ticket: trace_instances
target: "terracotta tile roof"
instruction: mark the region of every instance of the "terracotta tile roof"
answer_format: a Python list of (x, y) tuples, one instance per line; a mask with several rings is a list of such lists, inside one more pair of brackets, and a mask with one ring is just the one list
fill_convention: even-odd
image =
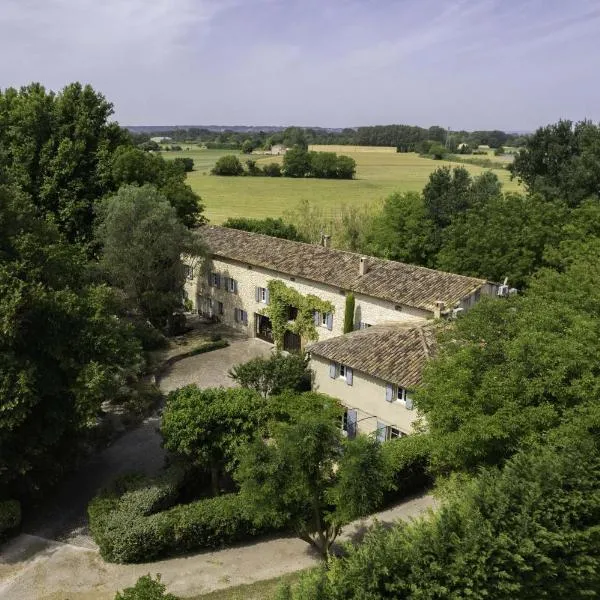
[(368, 270), (363, 276), (359, 275), (359, 260), (362, 255), (312, 244), (307, 244), (239, 230), (214, 226), (204, 226), (198, 229), (213, 255), (238, 261), (340, 288), (346, 291), (350, 291), (389, 301), (395, 304), (433, 311), (436, 301), (444, 301), (446, 308), (451, 308), (459, 301), (487, 284), (486, 280), (458, 275), (374, 257), (368, 257)]
[(421, 374), (426, 361), (432, 354), (435, 347), (433, 325), (429, 322), (424, 321), (419, 324), (409, 323), (382, 324), (312, 344), (306, 348), (310, 353), (347, 366), (385, 381), (407, 388), (413, 388), (421, 382)]

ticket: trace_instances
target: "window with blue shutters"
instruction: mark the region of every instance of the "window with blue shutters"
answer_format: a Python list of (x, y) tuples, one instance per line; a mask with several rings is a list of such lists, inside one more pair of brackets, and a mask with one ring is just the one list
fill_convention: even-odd
[(331, 313), (326, 313), (326, 325), (327, 329), (331, 331), (333, 326), (333, 314)]
[(330, 378), (336, 378), (337, 374), (337, 364), (333, 362), (329, 364), (329, 372)]
[(387, 427), (384, 423), (377, 421), (377, 425), (376, 436), (377, 441), (382, 442), (386, 441)]
[(393, 401), (394, 397), (394, 388), (393, 384), (387, 382), (386, 387), (386, 401), (391, 402)]

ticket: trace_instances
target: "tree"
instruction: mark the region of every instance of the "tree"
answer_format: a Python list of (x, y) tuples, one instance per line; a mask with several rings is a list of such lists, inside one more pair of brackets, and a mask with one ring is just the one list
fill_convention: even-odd
[(241, 152), (245, 154), (250, 154), (254, 151), (254, 146), (252, 140), (248, 139), (245, 139), (241, 146)]
[(283, 134), (282, 141), (284, 145), (291, 148), (296, 147), (305, 151), (309, 150), (305, 132), (302, 128), (296, 127), (289, 127), (284, 130)]
[(310, 173), (311, 167), (311, 160), (308, 151), (299, 146), (294, 146), (286, 152), (283, 158), (283, 172), (284, 176), (297, 178), (301, 177), (305, 177)]
[(366, 515), (380, 505), (384, 491), (389, 484), (390, 477), (378, 443), (373, 438), (361, 437), (348, 442), (342, 440), (339, 424), (339, 409), (335, 410), (335, 401), (325, 396), (320, 396), (321, 413), (299, 413), (289, 423), (278, 423), (271, 426), (269, 441), (258, 439), (240, 451), (240, 462), (236, 474), (242, 496), (255, 517), (256, 523), (290, 524), (299, 537), (317, 549), (323, 558), (327, 558), (332, 546), (344, 525), (353, 519)]
[(58, 93), (47, 92), (41, 84), (32, 84), (17, 90), (9, 88), (0, 94), (0, 170), (4, 172), (8, 182), (15, 184), (31, 197), (33, 203), (41, 213), (52, 219), (71, 242), (86, 244), (92, 239), (96, 203), (99, 198), (112, 189), (109, 175), (111, 156), (119, 146), (130, 143), (127, 133), (109, 120), (113, 112), (112, 104), (90, 86), (73, 82)]
[(258, 168), (256, 161), (251, 159), (247, 159), (246, 162), (247, 174), (250, 176), (257, 176), (261, 175), (262, 171), (261, 170), (259, 166)]
[(211, 388), (200, 390), (196, 385), (189, 385), (170, 393), (167, 399), (161, 423), (161, 434), (163, 438), (163, 444), (166, 449), (179, 455), (196, 466), (209, 470), (211, 474), (212, 490), (215, 495), (219, 494), (221, 480), (225, 474), (232, 473), (236, 463), (236, 455), (241, 446), (249, 442), (263, 422), (265, 403), (259, 394), (249, 389), (235, 389)]
[(140, 577), (134, 586), (123, 590), (122, 592), (117, 592), (114, 600), (178, 600), (178, 598), (172, 594), (166, 592), (166, 586), (161, 581), (160, 574), (157, 574), (156, 579), (153, 579), (150, 574)]
[(335, 178), (337, 175), (337, 170), (338, 156), (333, 152), (318, 152), (310, 151), (309, 153), (310, 169), (310, 176), (317, 178)]
[(229, 218), (222, 225), (226, 227), (248, 231), (290, 240), (307, 242), (308, 240), (300, 234), (294, 225), (285, 222), (280, 218), (275, 219), (270, 217), (263, 219), (255, 219), (242, 217), (236, 218)]
[(160, 151), (161, 147), (160, 146), (156, 141), (151, 140), (147, 140), (137, 145), (137, 148), (141, 149), (145, 151)]
[(543, 265), (546, 249), (557, 246), (563, 235), (557, 224), (568, 218), (566, 207), (558, 202), (546, 202), (538, 195), (526, 197), (520, 194), (510, 193), (489, 198), (461, 215), (457, 215), (443, 232), (441, 248), (435, 261), (438, 269), (500, 282), (507, 276), (511, 286), (521, 288), (526, 285), (531, 275)]
[(346, 296), (345, 307), (345, 311), (343, 331), (344, 334), (352, 332), (354, 329), (355, 298), (353, 293), (349, 292)]
[(273, 177), (280, 177), (282, 173), (281, 172), (281, 167), (279, 163), (274, 162), (266, 164), (263, 168), (263, 172), (266, 176)]
[(141, 349), (130, 327), (118, 317), (118, 303), (113, 292), (104, 285), (89, 284), (80, 252), (75, 245), (65, 243), (55, 224), (39, 216), (37, 209), (25, 194), (9, 187), (0, 186), (0, 413), (0, 497), (24, 498), (40, 492), (47, 484), (52, 483), (81, 455), (80, 443), (94, 423), (104, 401), (114, 398), (130, 379), (135, 379), (142, 364)]
[(600, 586), (600, 557), (598, 551), (598, 516), (600, 509), (600, 460), (597, 435), (592, 434), (599, 424), (597, 407), (593, 426), (575, 425), (572, 431), (558, 436), (545, 445), (536, 445), (512, 458), (503, 470), (489, 469), (472, 481), (462, 481), (454, 487), (449, 499), (432, 515), (408, 525), (396, 524), (391, 529), (378, 526), (368, 532), (362, 543), (347, 546), (345, 556), (330, 559), (326, 567), (307, 572), (286, 596), (292, 600), (315, 598), (320, 600), (446, 598), (492, 598), (500, 600), (551, 598), (593, 598)]
[(429, 217), (439, 231), (449, 225), (453, 216), (466, 210), (471, 206), (469, 192), (472, 182), (469, 172), (464, 167), (457, 167), (452, 170), (448, 166), (437, 169), (430, 174), (428, 182), (423, 190), (423, 200)]
[(240, 176), (243, 172), (243, 167), (237, 156), (233, 155), (226, 155), (219, 158), (211, 172), (213, 175), (230, 176)]
[(194, 160), (189, 157), (176, 157), (172, 162), (176, 164), (180, 164), (185, 172), (192, 172), (194, 169)]
[(348, 156), (344, 155), (337, 156), (336, 167), (336, 177), (340, 179), (353, 179), (356, 171), (356, 164), (355, 160)]
[(550, 199), (560, 199), (567, 202), (570, 207), (576, 207), (587, 198), (600, 196), (600, 127), (588, 121), (584, 121), (574, 124), (570, 121), (561, 121), (555, 124), (540, 128), (527, 141), (525, 145), (516, 156), (509, 168), (511, 175), (523, 183), (530, 193), (540, 193), (544, 197)]
[(372, 230), (368, 237), (367, 250), (374, 255), (418, 265), (427, 266), (433, 265), (436, 248), (433, 223), (430, 219), (421, 195), (415, 192), (394, 193), (386, 199), (381, 214), (375, 218)]
[(244, 363), (236, 365), (229, 372), (230, 377), (242, 387), (250, 389), (259, 393), (265, 398), (291, 390), (296, 392), (311, 391), (311, 373), (308, 368), (308, 356), (299, 354), (285, 354), (277, 352), (268, 358), (256, 358)]
[(166, 199), (153, 185), (139, 186), (123, 186), (117, 194), (106, 199), (101, 207), (100, 220), (97, 231), (97, 238), (102, 247), (100, 262), (100, 269), (112, 285), (122, 290), (129, 306), (158, 327), (164, 327), (169, 323), (174, 311), (182, 307), (185, 276), (182, 254), (197, 257), (203, 255), (203, 247), (199, 239), (190, 232), (178, 219), (175, 210)]

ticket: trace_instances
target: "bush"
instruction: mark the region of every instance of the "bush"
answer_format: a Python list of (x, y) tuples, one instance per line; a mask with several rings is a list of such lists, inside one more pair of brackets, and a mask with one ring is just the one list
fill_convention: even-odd
[(219, 158), (211, 172), (213, 175), (230, 176), (241, 176), (244, 170), (242, 165), (236, 155), (226, 155)]
[(148, 575), (140, 577), (134, 586), (126, 589), (121, 592), (117, 592), (114, 600), (178, 600), (178, 598), (172, 594), (166, 592), (166, 586), (162, 584), (160, 574), (154, 580), (149, 573)]
[(0, 502), (0, 539), (7, 533), (19, 526), (21, 519), (21, 508), (20, 503), (16, 500), (9, 500)]
[(428, 471), (430, 448), (429, 436), (417, 434), (384, 442), (382, 446), (385, 461), (393, 475), (393, 491), (387, 494), (386, 502), (396, 501), (423, 490), (433, 483), (433, 479)]
[(188, 354), (192, 356), (204, 353), (223, 348), (227, 347), (230, 343), (226, 340), (219, 337), (216, 340), (204, 343), (197, 347), (192, 349)]
[(163, 348), (167, 346), (167, 338), (157, 329), (148, 322), (136, 320), (137, 321), (133, 321), (134, 335), (141, 343), (143, 350), (149, 351)]
[(164, 475), (154, 481), (138, 476), (123, 478), (114, 484), (112, 489), (93, 499), (88, 508), (90, 530), (103, 558), (108, 561), (122, 563), (143, 562), (205, 548), (216, 548), (252, 537), (273, 529), (269, 527), (259, 528), (255, 526), (240, 496), (236, 494), (229, 494), (169, 508), (176, 502), (185, 474), (181, 468), (171, 467)]
[(281, 177), (282, 173), (280, 164), (275, 162), (267, 164), (263, 167), (263, 172), (265, 176), (274, 177)]
[(182, 166), (184, 172), (189, 172), (193, 171), (194, 167), (194, 159), (187, 157), (178, 157), (173, 160), (173, 164), (178, 164)]

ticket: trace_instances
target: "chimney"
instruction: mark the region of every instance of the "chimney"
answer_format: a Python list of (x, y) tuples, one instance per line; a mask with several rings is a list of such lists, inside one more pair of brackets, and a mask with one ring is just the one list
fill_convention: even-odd
[(368, 271), (368, 258), (365, 256), (361, 256), (359, 262), (359, 275), (362, 276)]
[(434, 318), (438, 319), (441, 317), (445, 307), (445, 303), (442, 301), (436, 301), (435, 303), (434, 314)]

